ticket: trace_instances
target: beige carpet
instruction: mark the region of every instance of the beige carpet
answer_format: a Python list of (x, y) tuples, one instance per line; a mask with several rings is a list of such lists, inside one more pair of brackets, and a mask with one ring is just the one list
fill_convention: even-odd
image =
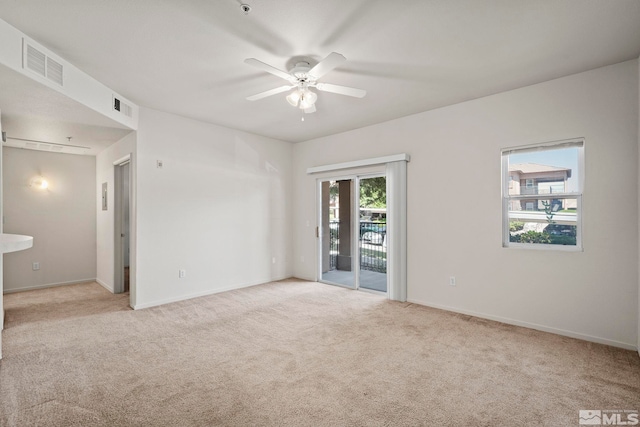
[(632, 352), (414, 305), (388, 301), (378, 296), (315, 283), (288, 280), (139, 311), (128, 310), (126, 296), (112, 295), (95, 283), (5, 295), (6, 328), (3, 333), (4, 359), (0, 364), (0, 422), (2, 426), (278, 426), (577, 426), (579, 409), (640, 409), (640, 357)]

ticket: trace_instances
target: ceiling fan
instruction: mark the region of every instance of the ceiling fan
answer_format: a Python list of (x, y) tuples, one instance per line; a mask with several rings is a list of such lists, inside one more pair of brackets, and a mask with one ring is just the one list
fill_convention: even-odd
[(318, 95), (310, 89), (313, 88), (321, 91), (334, 93), (359, 98), (366, 96), (365, 90), (326, 83), (321, 83), (317, 81), (347, 59), (337, 52), (333, 52), (313, 67), (307, 62), (299, 62), (287, 72), (271, 66), (254, 58), (247, 58), (244, 62), (283, 79), (289, 82), (289, 84), (247, 97), (248, 101), (255, 101), (266, 97), (293, 90), (286, 98), (290, 105), (300, 108), (306, 113), (312, 113), (316, 111), (315, 103)]

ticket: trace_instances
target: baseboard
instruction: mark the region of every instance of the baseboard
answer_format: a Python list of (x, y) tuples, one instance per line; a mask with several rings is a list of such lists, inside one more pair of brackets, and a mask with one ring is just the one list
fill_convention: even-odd
[(317, 281), (315, 277), (306, 277), (303, 275), (295, 275), (291, 277), (294, 278), (305, 280), (308, 281), (315, 282)]
[(95, 282), (99, 284), (107, 290), (112, 293), (114, 293), (114, 291), (112, 287), (111, 287), (107, 284), (101, 280), (97, 278), (96, 277)]
[(640, 352), (640, 350), (636, 345), (594, 336), (546, 326), (503, 317), (490, 315), (483, 313), (430, 303), (413, 299), (407, 299), (408, 302), (416, 304), (444, 310), (499, 322), (503, 323), (551, 333), (558, 335), (565, 336), (582, 340), (611, 346)]
[(291, 276), (286, 276), (282, 277), (276, 277), (271, 279), (254, 282), (248, 282), (215, 289), (164, 299), (140, 304), (135, 304), (132, 308), (136, 310), (148, 308), (191, 299), (215, 294), (235, 290), (259, 285), (276, 281), (284, 280), (293, 277)]
[(75, 281), (63, 282), (47, 284), (24, 287), (13, 289), (4, 289), (3, 294), (15, 293), (48, 288), (62, 286), (78, 284), (85, 283), (95, 282), (98, 280), (95, 278), (90, 278), (88, 279), (77, 280)]

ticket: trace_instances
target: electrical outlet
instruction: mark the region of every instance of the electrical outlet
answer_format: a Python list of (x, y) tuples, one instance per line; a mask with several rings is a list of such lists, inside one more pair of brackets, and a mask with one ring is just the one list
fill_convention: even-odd
[(179, 278), (185, 278), (186, 276), (186, 270), (182, 269), (180, 269), (179, 272)]
[(157, 160), (157, 167), (158, 169), (162, 169), (163, 167), (163, 161), (161, 160)]
[(32, 267), (33, 271), (36, 271), (40, 269), (40, 266), (39, 262), (33, 262)]
[(272, 257), (272, 264), (276, 264), (276, 257)]
[(449, 285), (452, 286), (456, 286), (456, 277), (454, 276), (450, 276), (449, 281)]

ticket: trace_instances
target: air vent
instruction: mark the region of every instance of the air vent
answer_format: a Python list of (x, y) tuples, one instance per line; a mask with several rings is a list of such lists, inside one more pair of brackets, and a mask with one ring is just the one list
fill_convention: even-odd
[(25, 145), (26, 148), (36, 150), (38, 149), (38, 144), (36, 143), (30, 142), (26, 142)]
[(26, 39), (23, 39), (23, 56), (23, 67), (43, 77), (47, 78), (51, 81), (63, 87), (63, 65), (57, 61), (49, 57), (43, 52), (28, 43)]
[(124, 102), (120, 99), (114, 95), (113, 98), (113, 110), (117, 111), (123, 114), (128, 117), (132, 117), (132, 107), (128, 104)]
[(47, 58), (47, 77), (52, 81), (63, 87), (63, 67), (61, 64), (50, 58)]
[(27, 44), (27, 59), (26, 64), (27, 68), (44, 77), (46, 77), (46, 55), (33, 47)]

